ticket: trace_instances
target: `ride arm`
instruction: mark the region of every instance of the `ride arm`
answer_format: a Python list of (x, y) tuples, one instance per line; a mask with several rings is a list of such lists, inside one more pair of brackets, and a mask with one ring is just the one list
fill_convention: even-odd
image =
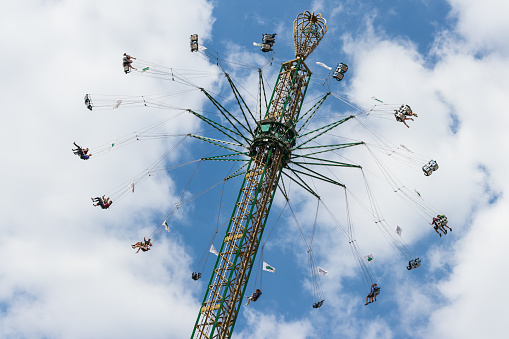
[(324, 126), (320, 128), (307, 133), (300, 136), (299, 139), (305, 136), (315, 133), (319, 131), (323, 132), (319, 133), (293, 149), (299, 149), (304, 145), (324, 134), (329, 131), (343, 123), (352, 118), (354, 118), (354, 116), (353, 115), (346, 118), (330, 124)]
[(237, 152), (233, 154), (220, 155), (218, 156), (201, 158), (200, 160), (208, 160), (227, 161), (240, 161), (249, 162), (249, 159), (226, 159), (224, 158), (240, 155), (246, 155), (247, 157), (248, 153), (246, 152)]
[[(300, 172), (292, 169), (288, 169), (299, 179), (298, 181), (290, 176), (284, 171), (283, 172), (284, 175), (310, 193), (314, 196), (318, 198), (320, 198), (318, 194), (311, 188), (307, 185), (305, 181), (297, 174), (299, 173), (304, 174), (306, 173)], [(288, 197), (284, 194), (288, 202)]]
[[(316, 146), (302, 147), (300, 148), (301, 150), (308, 149), (327, 148), (324, 150), (310, 153), (306, 154), (306, 156), (313, 155), (321, 153), (328, 152), (344, 148), (366, 144), (363, 142), (358, 142), (356, 143), (335, 144), (329, 145)], [(301, 157), (300, 155), (295, 155), (294, 158)]]
[(233, 178), (241, 175), (245, 175), (247, 173), (247, 169), (246, 171), (242, 171), (247, 165), (248, 167), (248, 163), (246, 163), (238, 169), (233, 173), (225, 178), (225, 182), (226, 181)]
[[(231, 79), (228, 73), (224, 73), (227, 78), (229, 82), (231, 88), (234, 94), (245, 121), (248, 128), (249, 133), (253, 136), (254, 134), (250, 126), (243, 108), (241, 104), (241, 100), (243, 102), (242, 103), (249, 113), (254, 122), (256, 119), (253, 115), (246, 103)], [(235, 120), (240, 124), (240, 123), (236, 118)]]
[(320, 163), (308, 162), (300, 162), (292, 161), (292, 163), (297, 164), (309, 165), (328, 166), (347, 167), (362, 168), (362, 166), (340, 162), (332, 160), (324, 159), (315, 157), (311, 157), (306, 155), (301, 155), (294, 158), (303, 158), (315, 160), (320, 161)]
[(235, 125), (230, 119), (230, 117), (233, 119), (247, 131), (251, 133), (251, 131), (241, 123), (216, 100), (206, 91), (202, 88), (201, 90), (220, 112), (223, 116), (231, 125), (237, 132), (235, 134), (241, 137), (248, 143), (249, 143), (249, 141), (243, 134)]
[[(317, 111), (321, 106), (325, 100), (331, 93), (329, 92), (310, 108), (299, 120), (299, 121), (303, 119), (306, 115), (310, 114), (310, 115), (306, 120), (301, 127), (297, 132), (298, 133), (307, 125), (316, 113)], [(296, 124), (298, 122), (297, 120)]]
[(345, 185), (341, 183), (331, 179), (317, 172), (305, 167), (298, 163), (293, 163), (296, 165), (312, 173), (314, 174), (312, 174), (308, 173), (294, 169), (291, 170), (294, 172), (299, 173), (304, 175), (321, 180), (325, 182), (340, 186), (344, 188), (346, 187)]
[(241, 142), (240, 142), (236, 139), (227, 133), (225, 132), (228, 131), (236, 135), (241, 136), (243, 136), (231, 130), (224, 126), (217, 123), (210, 119), (209, 119), (202, 115), (189, 109), (187, 111), (191, 113), (205, 122), (217, 130), (231, 139), (237, 142), (238, 145), (241, 145)]
[[(242, 153), (237, 150), (226, 146), (224, 146), (224, 144), (242, 147), (244, 148), (246, 147), (239, 144), (236, 144), (216, 139), (200, 136), (192, 134), (188, 134), (188, 136), (210, 143), (223, 148), (227, 149), (236, 153)], [(244, 154), (248, 155), (246, 154), (248, 153), (243, 153)]]

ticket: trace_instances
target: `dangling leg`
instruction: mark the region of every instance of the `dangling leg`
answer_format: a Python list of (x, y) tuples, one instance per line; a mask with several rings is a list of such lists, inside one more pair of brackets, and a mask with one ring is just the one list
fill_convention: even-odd
[(438, 231), (438, 227), (435, 227), (434, 230), (435, 230), (438, 235), (439, 233), (440, 238), (441, 237), (441, 233)]

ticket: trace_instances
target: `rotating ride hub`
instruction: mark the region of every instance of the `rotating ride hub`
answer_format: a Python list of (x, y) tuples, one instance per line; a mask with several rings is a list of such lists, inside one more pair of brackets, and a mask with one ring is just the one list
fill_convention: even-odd
[(284, 123), (278, 121), (274, 118), (268, 118), (260, 121), (255, 131), (255, 137), (250, 147), (250, 155), (251, 157), (270, 148), (275, 149), (279, 149), (283, 155), (283, 167), (289, 163), (292, 149), (295, 146), (297, 133), (295, 130), (293, 121), (289, 120)]

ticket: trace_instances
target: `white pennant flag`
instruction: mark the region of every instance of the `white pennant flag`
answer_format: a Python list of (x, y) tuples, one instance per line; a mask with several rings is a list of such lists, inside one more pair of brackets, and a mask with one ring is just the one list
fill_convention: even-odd
[(209, 251), (209, 252), (215, 254), (217, 257), (219, 254), (218, 252), (213, 245), (212, 243), (210, 250)]
[(128, 187), (132, 192), (133, 194), (134, 192), (134, 188), (135, 184), (133, 181), (132, 183), (128, 185)]
[(321, 62), (316, 62), (316, 64), (325, 68), (329, 70), (333, 69), (331, 68), (333, 67), (330, 67), (325, 64)]
[(401, 147), (412, 153), (414, 153), (412, 151), (408, 149), (405, 145), (400, 144)]
[(166, 228), (164, 229), (169, 232), (169, 230), (170, 232), (169, 227), (167, 223), (167, 220), (165, 219), (162, 225)]
[(263, 262), (263, 270), (266, 271), (273, 273), (275, 273), (275, 268), (271, 266), (265, 262)]
[(372, 254), (368, 254), (370, 255), (365, 256), (365, 260), (366, 259), (368, 263), (374, 260), (374, 258)]
[(113, 105), (113, 109), (117, 109), (122, 102), (122, 101), (123, 100), (119, 99), (115, 101), (117, 102)]
[(327, 275), (328, 273), (329, 272), (319, 267), (317, 267), (318, 273), (318, 275)]
[(397, 226), (396, 232), (401, 238), (402, 228), (401, 227)]

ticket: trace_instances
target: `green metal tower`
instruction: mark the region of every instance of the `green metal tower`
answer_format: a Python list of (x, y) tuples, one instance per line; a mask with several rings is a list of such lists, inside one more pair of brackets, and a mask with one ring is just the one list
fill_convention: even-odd
[[(295, 59), (282, 64), (264, 119), (257, 121), (255, 130), (245, 127), (250, 135), (246, 136), (237, 129), (231, 120), (239, 121), (203, 90), (208, 97), (233, 126), (235, 130), (226, 128), (192, 111), (191, 112), (235, 141), (233, 144), (246, 148), (246, 152), (240, 152), (215, 158), (244, 154), (250, 157), (244, 179), (211, 277), (192, 333), (191, 338), (230, 338), (238, 315), (277, 187), (284, 168), (289, 169), (298, 179), (289, 178), (316, 196), (316, 194), (299, 175), (307, 175), (339, 185), (343, 185), (309, 169), (294, 159), (302, 158), (326, 161), (328, 165), (358, 167), (358, 166), (320, 159), (312, 155), (361, 143), (303, 147), (307, 143), (352, 117), (341, 120), (300, 136), (297, 130), (297, 124), (307, 115), (307, 120), (299, 125), (301, 130), (328, 96), (324, 96), (315, 106), (299, 119), (299, 115), (312, 73), (304, 62), (308, 55), (315, 49), (326, 32), (326, 21), (321, 16), (307, 11), (298, 15), (294, 23), (294, 31)], [(228, 75), (226, 75), (244, 115), (241, 101), (254, 119)], [(227, 142), (192, 135), (195, 137), (231, 150)], [(294, 149), (313, 150), (306, 155), (292, 156)], [(299, 138), (306, 135), (306, 141), (298, 145)], [(300, 170), (287, 167), (290, 163), (295, 164)]]

